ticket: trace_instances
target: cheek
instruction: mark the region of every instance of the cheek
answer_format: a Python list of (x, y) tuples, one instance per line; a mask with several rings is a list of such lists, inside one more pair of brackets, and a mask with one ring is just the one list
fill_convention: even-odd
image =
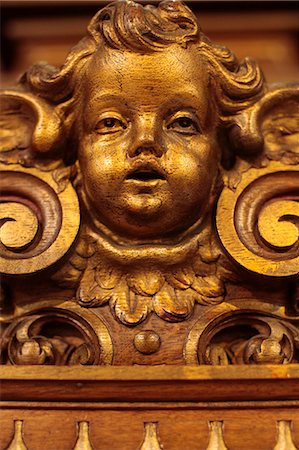
[(84, 167), (87, 172), (94, 173), (103, 178), (107, 177), (111, 178), (114, 174), (118, 174), (123, 170), (124, 162), (124, 155), (126, 150), (122, 142), (108, 142), (102, 141), (96, 136), (91, 135), (82, 139), (79, 146), (79, 160), (81, 167)]
[(90, 142), (83, 141), (79, 148), (79, 161), (82, 173), (82, 176), (85, 190), (92, 199), (98, 200), (105, 195), (107, 189), (111, 184), (113, 176), (113, 163), (112, 158), (99, 151), (99, 146), (90, 144)]
[(173, 182), (177, 184), (177, 191), (179, 195), (187, 192), (189, 197), (206, 197), (210, 191), (218, 171), (217, 152), (216, 148), (209, 145), (200, 144), (196, 145), (195, 144), (176, 154), (174, 159), (176, 168), (172, 171), (173, 177)]

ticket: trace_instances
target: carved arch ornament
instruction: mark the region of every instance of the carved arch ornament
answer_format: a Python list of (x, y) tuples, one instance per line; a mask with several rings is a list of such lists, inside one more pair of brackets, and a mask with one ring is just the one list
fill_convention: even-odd
[[(3, 364), (118, 364), (114, 356), (122, 334), (135, 332), (134, 345), (129, 351), (151, 356), (152, 364), (178, 322), (184, 330), (184, 349), (178, 360), (190, 364), (290, 363), (298, 361), (299, 263), (299, 142), (298, 85), (267, 85), (256, 62), (249, 59), (239, 62), (231, 51), (210, 41), (203, 33), (192, 12), (179, 1), (164, 1), (157, 6), (143, 6), (132, 1), (118, 1), (99, 11), (90, 22), (87, 35), (71, 50), (61, 69), (38, 63), (29, 68), (16, 87), (2, 92), (1, 179), (0, 265), (2, 274), (1, 315), (4, 330), (1, 343)], [(166, 326), (162, 341), (158, 333)]]

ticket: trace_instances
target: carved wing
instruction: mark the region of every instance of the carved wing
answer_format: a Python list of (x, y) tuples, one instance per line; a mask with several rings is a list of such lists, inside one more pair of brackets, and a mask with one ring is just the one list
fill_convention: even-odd
[(262, 155), (248, 163), (238, 183), (233, 186), (229, 183), (220, 196), (217, 211), (217, 229), (223, 245), (232, 258), (242, 266), (256, 273), (273, 277), (297, 276), (299, 272), (299, 170), (297, 165), (299, 161), (299, 88), (292, 86), (270, 91), (252, 108), (240, 117), (238, 125), (244, 136), (252, 130), (260, 130), (264, 141), (264, 147)]
[(70, 183), (64, 183), (62, 189), (60, 183), (56, 181), (59, 177), (56, 171), (63, 172), (70, 170), (62, 167), (62, 160), (54, 156), (62, 141), (63, 126), (53, 107), (45, 101), (29, 93), (16, 90), (12, 91), (2, 91), (1, 98), (2, 102), (1, 121), (2, 128), (0, 136), (0, 163), (2, 172), (1, 176), (0, 235), (1, 242), (0, 251), (0, 269), (3, 274), (27, 274), (46, 268), (61, 258), (69, 248), (77, 235), (80, 219), (77, 195)]
[(63, 138), (63, 125), (54, 108), (44, 100), (24, 91), (12, 90), (6, 90), (1, 92), (1, 102), (2, 106), (0, 118), (1, 123), (0, 146), (1, 162), (8, 163), (18, 163), (24, 165), (34, 165), (35, 161), (40, 153), (44, 154), (55, 150), (61, 145)]

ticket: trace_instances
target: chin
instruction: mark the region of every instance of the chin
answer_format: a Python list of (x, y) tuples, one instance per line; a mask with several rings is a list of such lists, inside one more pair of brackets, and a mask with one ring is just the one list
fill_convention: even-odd
[(125, 200), (125, 210), (129, 216), (144, 217), (148, 218), (152, 216), (156, 216), (158, 214), (163, 214), (164, 205), (162, 199), (157, 196), (146, 194), (138, 195), (130, 197)]

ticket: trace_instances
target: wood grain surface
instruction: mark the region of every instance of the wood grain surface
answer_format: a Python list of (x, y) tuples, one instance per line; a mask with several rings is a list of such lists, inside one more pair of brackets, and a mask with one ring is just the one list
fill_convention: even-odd
[[(15, 435), (14, 422), (19, 426), (19, 437), (28, 449), (40, 448), (61, 450), (84, 448), (125, 450), (142, 448), (157, 448), (157, 441), (165, 449), (220, 449), (219, 444), (224, 442), (227, 449), (236, 450), (272, 450), (276, 445), (289, 450), (299, 443), (299, 366), (283, 366), (191, 367), (39, 367), (35, 366), (19, 367), (3, 367), (1, 374), (1, 417), (2, 431), (0, 448), (5, 450)], [(145, 443), (156, 447), (145, 447)]]
[(11, 401), (111, 401), (123, 402), (146, 401), (189, 401), (193, 402), (212, 401), (295, 400), (299, 400), (299, 365), (277, 366), (256, 367), (252, 366), (226, 367), (135, 367), (38, 367), (34, 366), (20, 367), (3, 367), (1, 371), (2, 400)]

